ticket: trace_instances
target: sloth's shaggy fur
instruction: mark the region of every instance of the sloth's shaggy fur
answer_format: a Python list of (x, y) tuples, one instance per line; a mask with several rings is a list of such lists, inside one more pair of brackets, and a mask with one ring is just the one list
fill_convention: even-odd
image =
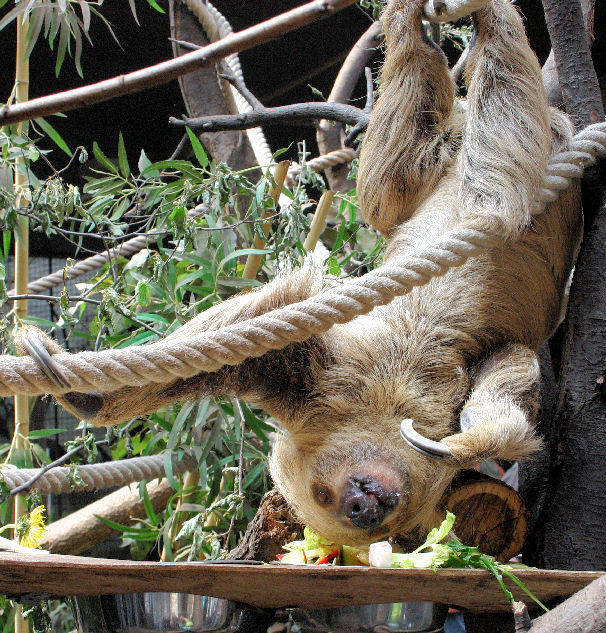
[[(540, 445), (532, 430), (540, 378), (535, 351), (557, 324), (564, 289), (572, 264), (581, 229), (579, 188), (571, 187), (539, 217), (531, 220), (530, 209), (551, 152), (557, 151), (571, 134), (571, 125), (562, 113), (548, 109), (537, 60), (528, 46), (519, 14), (508, 0), (492, 0), (475, 15), (476, 35), (467, 66), (468, 104), (454, 102), (454, 88), (443, 54), (423, 37), (421, 23), (422, 0), (392, 0), (385, 11), (386, 57), (382, 75), (382, 91), (363, 143), (358, 186), (363, 212), (370, 223), (389, 238), (387, 260), (411, 248), (431, 244), (447, 230), (467, 224), (502, 233), (504, 244), (385, 306), (309, 340), (232, 367), (165, 385), (151, 385), (100, 395), (102, 407), (73, 406), (66, 397), (59, 401), (105, 426), (156, 409), (179, 398), (231, 392), (260, 405), (280, 421), (284, 431), (277, 439), (270, 459), (273, 479), (301, 520), (336, 542), (363, 543), (394, 533), (408, 533), (434, 524), (442, 495), (458, 470), (488, 456), (521, 460)], [(237, 297), (202, 314), (171, 336), (178, 337), (226, 325), (311, 296), (318, 290), (320, 281), (310, 265), (282, 276), (255, 293)], [(343, 483), (356, 472), (371, 472), (388, 480), (400, 493), (400, 502), (374, 533), (357, 528), (340, 513), (337, 500)], [(418, 431), (435, 440), (445, 439), (455, 458), (440, 463), (416, 452), (401, 440), (398, 429), (402, 418), (413, 418)]]

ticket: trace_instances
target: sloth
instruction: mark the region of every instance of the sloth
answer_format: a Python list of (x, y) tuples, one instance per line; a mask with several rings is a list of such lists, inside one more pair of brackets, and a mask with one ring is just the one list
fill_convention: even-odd
[[(386, 305), (302, 342), (231, 367), (172, 382), (97, 394), (68, 393), (57, 398), (67, 409), (97, 425), (109, 425), (155, 410), (178, 399), (212, 395), (235, 395), (264, 408), (281, 425), (269, 460), (273, 480), (300, 520), (334, 542), (362, 545), (393, 535), (415, 534), (432, 527), (441, 512), (443, 496), (457, 473), (486, 458), (517, 460), (526, 458), (541, 445), (534, 432), (540, 376), (536, 351), (557, 325), (565, 287), (572, 266), (582, 227), (579, 188), (573, 185), (536, 217), (530, 215), (550, 154), (565, 148), (573, 129), (564, 114), (548, 107), (537, 59), (529, 47), (520, 16), (508, 0), (490, 0), (472, 16), (475, 32), (465, 72), (467, 102), (455, 100), (455, 87), (442, 52), (423, 34), (423, 0), (391, 0), (383, 14), (386, 54), (381, 77), (381, 92), (362, 144), (358, 184), (360, 204), (366, 220), (388, 238), (385, 261), (436, 242), (447, 232), (464, 225), (498, 233), (503, 239), (494, 248)], [(282, 274), (257, 292), (237, 296), (204, 312), (168, 337), (183, 338), (238, 322), (314, 295), (322, 285), (314, 266), (306, 263), (301, 269)], [(57, 353), (59, 346), (47, 340), (46, 350)], [(406, 441), (399, 432), (404, 419)]]

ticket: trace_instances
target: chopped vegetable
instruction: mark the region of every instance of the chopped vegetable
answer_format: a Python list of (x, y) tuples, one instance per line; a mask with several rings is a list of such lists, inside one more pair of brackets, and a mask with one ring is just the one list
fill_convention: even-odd
[(371, 544), (368, 551), (345, 545), (340, 546), (325, 539), (308, 527), (304, 531), (304, 540), (294, 541), (284, 546), (288, 553), (277, 556), (282, 563), (297, 564), (369, 565), (381, 568), (428, 568), (432, 569), (445, 568), (485, 569), (493, 575), (509, 601), (513, 603), (513, 595), (504, 583), (503, 576), (515, 584), (540, 606), (547, 611), (546, 607), (527, 587), (512, 571), (516, 567), (497, 562), (494, 557), (483, 554), (475, 547), (464, 545), (456, 541), (442, 542), (451, 534), (456, 518), (451, 512), (447, 512), (446, 518), (440, 525), (429, 532), (424, 543), (411, 553), (393, 553), (391, 544), (386, 541)]
[(386, 541), (371, 544), (369, 550), (369, 560), (371, 567), (390, 568), (392, 565), (392, 547), (390, 543)]
[(340, 550), (339, 549), (335, 549), (329, 554), (319, 559), (315, 562), (315, 565), (319, 565), (331, 563), (331, 562), (335, 561), (340, 554)]

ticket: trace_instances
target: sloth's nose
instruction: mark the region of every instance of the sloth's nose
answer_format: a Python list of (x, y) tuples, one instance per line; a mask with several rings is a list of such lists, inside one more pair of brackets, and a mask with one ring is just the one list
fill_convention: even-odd
[(341, 497), (341, 509), (344, 515), (351, 521), (354, 526), (367, 530), (372, 530), (378, 528), (385, 518), (386, 514), (396, 506), (400, 499), (400, 493), (387, 488), (369, 476), (362, 476), (349, 478)]

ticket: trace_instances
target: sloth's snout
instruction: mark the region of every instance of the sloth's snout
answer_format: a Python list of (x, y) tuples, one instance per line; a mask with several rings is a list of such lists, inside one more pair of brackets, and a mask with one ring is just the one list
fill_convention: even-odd
[(341, 498), (341, 511), (351, 522), (356, 527), (367, 530), (374, 530), (380, 526), (388, 512), (394, 509), (400, 501), (401, 493), (379, 482), (370, 476), (364, 475), (350, 478), (346, 483)]

